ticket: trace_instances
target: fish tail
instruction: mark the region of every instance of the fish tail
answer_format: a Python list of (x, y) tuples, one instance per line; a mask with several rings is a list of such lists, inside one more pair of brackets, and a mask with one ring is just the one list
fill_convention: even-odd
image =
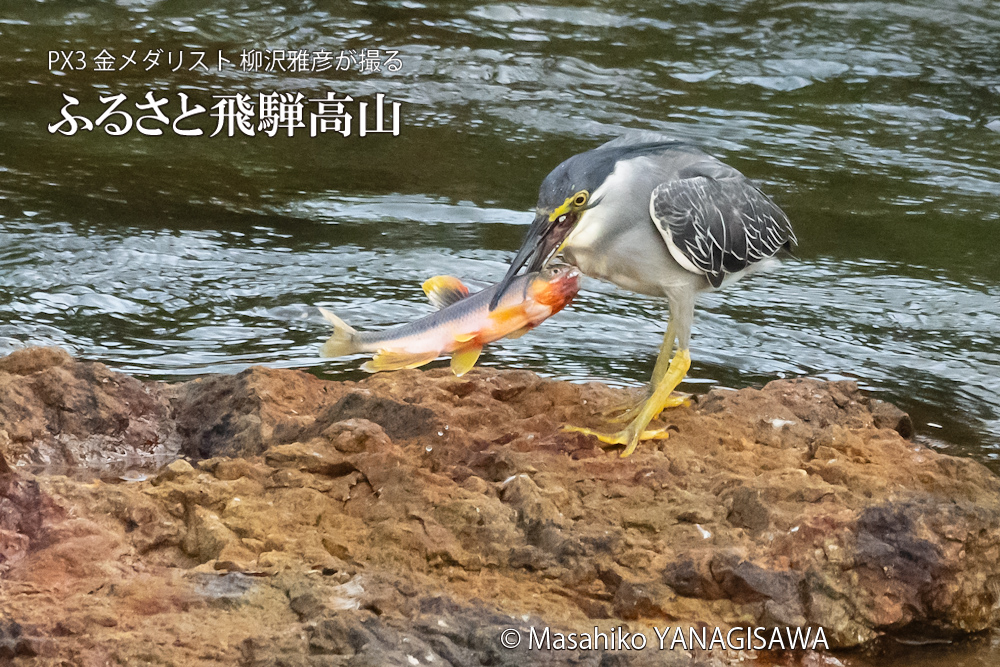
[(323, 308), (318, 308), (322, 315), (333, 327), (335, 333), (320, 347), (320, 355), (324, 357), (338, 357), (352, 354), (359, 351), (358, 346), (358, 332), (334, 314)]

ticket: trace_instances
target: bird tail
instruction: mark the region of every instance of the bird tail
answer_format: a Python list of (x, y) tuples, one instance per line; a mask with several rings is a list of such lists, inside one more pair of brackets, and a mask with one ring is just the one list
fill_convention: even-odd
[(338, 357), (352, 354), (359, 351), (358, 346), (358, 332), (330, 311), (323, 308), (319, 308), (322, 315), (334, 327), (334, 334), (320, 347), (320, 355), (324, 357)]

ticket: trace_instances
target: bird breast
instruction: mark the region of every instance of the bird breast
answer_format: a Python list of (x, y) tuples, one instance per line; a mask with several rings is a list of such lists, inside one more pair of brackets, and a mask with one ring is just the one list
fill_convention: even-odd
[(599, 201), (597, 206), (584, 212), (565, 242), (562, 257), (587, 275), (613, 283), (624, 289), (654, 296), (665, 296), (669, 291), (690, 286), (700, 278), (681, 268), (673, 258), (649, 215), (649, 202), (655, 181), (642, 171), (639, 159), (620, 162), (602, 185), (592, 194), (591, 201)]

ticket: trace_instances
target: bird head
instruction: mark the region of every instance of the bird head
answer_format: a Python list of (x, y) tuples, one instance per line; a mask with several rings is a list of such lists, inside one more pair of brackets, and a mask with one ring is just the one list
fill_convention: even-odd
[(543, 269), (561, 249), (566, 239), (587, 211), (600, 204), (600, 197), (595, 198), (593, 194), (613, 170), (615, 162), (614, 156), (606, 156), (595, 150), (570, 157), (550, 173), (542, 183), (533, 221), (521, 246), (495, 294), (491, 304), (491, 309), (497, 304), (521, 268), (526, 265), (528, 273)]

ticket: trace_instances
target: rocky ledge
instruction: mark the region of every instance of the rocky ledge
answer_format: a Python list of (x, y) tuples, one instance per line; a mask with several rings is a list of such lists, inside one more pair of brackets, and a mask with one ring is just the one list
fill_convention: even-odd
[[(260, 368), (173, 385), (144, 383), (54, 349), (33, 348), (0, 359), (0, 569), (0, 656), (29, 664), (456, 665), (724, 665), (749, 660), (837, 664), (836, 651), (886, 635), (954, 636), (994, 627), (1000, 619), (1000, 483), (974, 461), (946, 456), (911, 441), (909, 419), (895, 407), (868, 398), (849, 382), (774, 381), (762, 389), (716, 390), (662, 416), (671, 438), (642, 445), (629, 460), (599, 449), (594, 439), (557, 430), (564, 421), (598, 426), (600, 411), (626, 397), (626, 390), (545, 380), (529, 372), (478, 370), (458, 379), (445, 370), (392, 372), (357, 383), (324, 381), (303, 372)], [(689, 642), (660, 652), (657, 637), (665, 628), (691, 630), (738, 627), (823, 629), (830, 652), (762, 653), (716, 644), (703, 649)], [(527, 647), (547, 627), (550, 640), (577, 632), (577, 650), (551, 651)], [(649, 640), (644, 651), (614, 643), (624, 634)], [(612, 638), (595, 650), (578, 639), (601, 631)], [(147, 476), (127, 468), (174, 460)]]

